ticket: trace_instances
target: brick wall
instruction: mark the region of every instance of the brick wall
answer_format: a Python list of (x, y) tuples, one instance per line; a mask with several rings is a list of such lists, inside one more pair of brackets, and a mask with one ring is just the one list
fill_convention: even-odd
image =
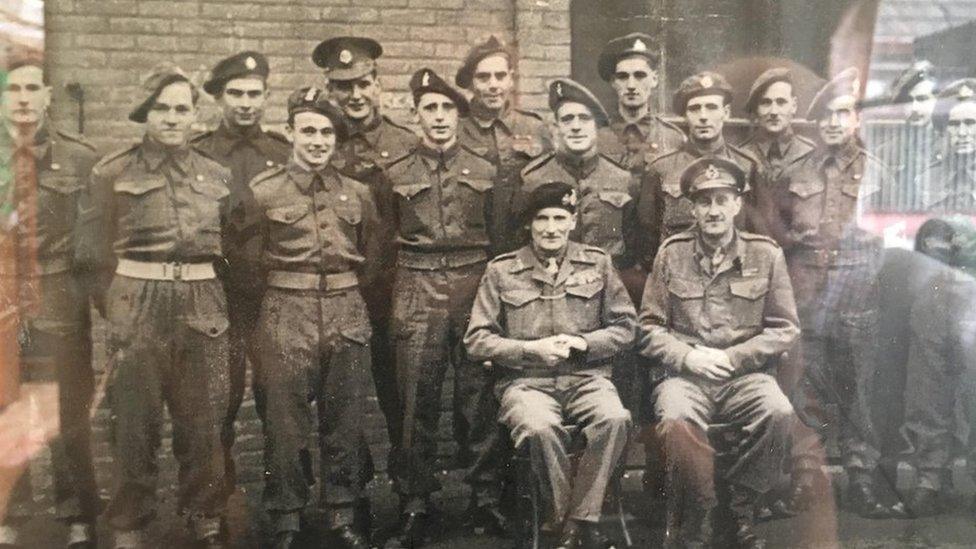
[[(407, 83), (413, 71), (427, 65), (451, 80), (469, 47), (493, 33), (519, 46), (521, 103), (524, 108), (544, 109), (546, 80), (569, 74), (569, 0), (246, 0), (242, 2), (199, 0), (47, 0), (45, 7), (48, 72), (55, 91), (52, 115), (61, 127), (75, 131), (78, 106), (65, 92), (65, 84), (79, 82), (85, 92), (85, 134), (104, 153), (139, 138), (141, 127), (128, 121), (126, 116), (140, 97), (139, 86), (142, 76), (159, 61), (174, 61), (201, 81), (206, 72), (218, 59), (244, 49), (255, 49), (268, 55), (271, 68), (271, 104), (264, 123), (269, 126), (281, 125), (285, 117), (284, 101), (290, 91), (302, 85), (322, 84), (321, 72), (310, 60), (310, 52), (320, 40), (342, 34), (366, 35), (382, 42), (386, 54), (379, 60), (385, 111), (399, 122), (410, 123)], [(261, 429), (249, 391), (238, 425), (237, 454), (242, 483), (258, 487), (261, 480)], [(95, 431), (100, 487), (109, 489), (112, 471), (107, 424), (108, 411), (102, 407), (97, 416)], [(373, 404), (368, 433), (381, 469), (385, 467), (387, 442), (377, 405)], [(208, 96), (202, 96), (202, 124), (213, 125), (219, 115)], [(168, 439), (164, 442), (163, 485), (173, 484), (174, 479)], [(443, 414), (443, 455), (450, 455), (450, 414)], [(101, 373), (104, 363), (103, 346), (97, 345), (96, 370)], [(96, 340), (102, 340), (103, 327), (96, 325)], [(449, 400), (451, 383), (445, 385), (445, 400)]]

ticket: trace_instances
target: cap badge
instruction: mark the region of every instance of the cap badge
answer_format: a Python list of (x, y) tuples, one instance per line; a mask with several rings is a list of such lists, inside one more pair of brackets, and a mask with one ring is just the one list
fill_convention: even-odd
[(429, 86), (430, 84), (430, 75), (429, 71), (425, 71), (422, 77), (421, 85), (425, 87)]
[(56, 163), (57, 162), (52, 162), (50, 165), (50, 169), (55, 171), (60, 170), (61, 167), (60, 164)]
[(851, 91), (852, 95), (857, 95), (860, 88), (860, 79), (856, 77), (852, 79), (851, 84)]
[(704, 174), (708, 181), (718, 180), (721, 176), (717, 168), (713, 165), (709, 165), (705, 171)]
[(962, 85), (956, 94), (959, 99), (971, 99), (974, 95), (974, 90), (966, 85)]
[(315, 87), (311, 87), (306, 93), (305, 97), (303, 101), (310, 102), (314, 101), (318, 93), (318, 91)]
[(342, 64), (350, 64), (353, 58), (352, 53), (348, 50), (345, 49), (340, 52), (338, 59)]
[(571, 190), (571, 191), (563, 196), (561, 200), (561, 203), (566, 206), (575, 207), (577, 203), (577, 196), (575, 190)]
[(256, 69), (257, 65), (256, 61), (253, 57), (249, 56), (245, 59), (244, 65), (248, 70), (252, 70)]
[(702, 77), (700, 81), (700, 85), (704, 88), (708, 88), (713, 87), (714, 83), (711, 77), (706, 75), (706, 76)]
[(644, 52), (648, 49), (646, 45), (642, 40), (638, 39), (636, 39), (632, 47), (633, 51)]
[(563, 96), (563, 92), (561, 83), (557, 82), (555, 86), (555, 91), (557, 96), (561, 97)]

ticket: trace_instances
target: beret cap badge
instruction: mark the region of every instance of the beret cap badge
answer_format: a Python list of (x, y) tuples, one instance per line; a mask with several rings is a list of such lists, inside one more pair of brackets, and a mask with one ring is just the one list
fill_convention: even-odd
[(421, 85), (426, 87), (430, 85), (430, 75), (429, 71), (425, 71), (422, 77), (422, 80)]
[(700, 85), (705, 88), (713, 87), (714, 83), (711, 77), (706, 75), (702, 77), (700, 81)]
[(647, 51), (647, 46), (642, 40), (638, 38), (634, 42), (632, 49), (638, 52), (643, 52)]
[(974, 90), (964, 84), (958, 91), (957, 96), (960, 99), (970, 99), (975, 95)]
[(245, 63), (245, 67), (249, 70), (254, 70), (257, 66), (257, 62), (254, 58), (250, 56), (246, 58)]
[(717, 168), (713, 165), (709, 165), (705, 171), (704, 176), (709, 180), (713, 180), (720, 179), (721, 175)]
[(353, 59), (352, 53), (348, 49), (343, 49), (339, 54), (338, 59), (341, 63), (346, 64), (350, 64)]
[(571, 190), (571, 191), (563, 196), (561, 200), (562, 204), (566, 206), (575, 207), (577, 204), (578, 198), (575, 190)]

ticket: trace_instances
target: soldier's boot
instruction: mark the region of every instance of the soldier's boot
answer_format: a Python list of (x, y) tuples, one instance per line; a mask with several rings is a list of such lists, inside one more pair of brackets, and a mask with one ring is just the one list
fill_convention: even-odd
[(145, 530), (117, 530), (114, 535), (114, 549), (141, 549), (147, 546), (147, 538)]
[(905, 504), (905, 510), (908, 516), (912, 518), (916, 518), (939, 515), (942, 511), (939, 491), (932, 488), (919, 486), (914, 489)]
[(895, 515), (895, 511), (890, 507), (881, 502), (876, 493), (873, 479), (869, 476), (865, 474), (855, 474), (851, 484), (848, 489), (848, 504), (849, 508), (860, 516), (865, 518), (878, 519), (891, 518)]
[(288, 530), (284, 531), (276, 532), (272, 545), (273, 549), (292, 549), (298, 547), (297, 541), (298, 531)]
[(97, 545), (95, 526), (92, 522), (86, 522), (78, 521), (69, 524), (66, 542), (67, 549), (95, 549)]
[(805, 512), (822, 500), (828, 492), (829, 481), (820, 469), (796, 469), (792, 487), (787, 505), (788, 512), (795, 514)]
[(399, 532), (397, 537), (400, 545), (403, 549), (416, 549), (423, 546), (427, 542), (430, 518), (426, 512), (407, 512), (402, 515)]
[(344, 525), (331, 530), (331, 534), (336, 543), (335, 547), (338, 549), (369, 549), (370, 545), (368, 538), (355, 527), (351, 525)]
[(730, 486), (729, 510), (731, 514), (733, 532), (731, 542), (732, 547), (740, 549), (764, 549), (766, 545), (765, 540), (754, 531), (755, 515), (755, 505), (759, 497), (759, 493), (746, 487), (740, 486)]
[(11, 525), (0, 525), (0, 549), (16, 549), (20, 548), (19, 536), (20, 532), (18, 527)]
[(507, 518), (496, 502), (478, 506), (474, 501), (472, 501), (467, 512), (467, 526), (477, 535), (503, 536), (509, 532), (511, 527)]

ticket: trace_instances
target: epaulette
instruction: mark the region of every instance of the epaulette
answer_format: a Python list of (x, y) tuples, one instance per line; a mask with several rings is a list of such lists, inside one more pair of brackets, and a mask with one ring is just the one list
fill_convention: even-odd
[(646, 164), (649, 165), (665, 158), (676, 154), (680, 152), (680, 149), (673, 149), (668, 151), (662, 152), (653, 153), (649, 153), (645, 156), (646, 160)]
[(728, 146), (729, 151), (735, 154), (737, 154), (745, 158), (757, 166), (761, 166), (761, 163), (757, 157), (750, 152), (737, 146), (729, 145)]
[(813, 140), (806, 137), (798, 134), (794, 134), (794, 138), (803, 143), (806, 144), (811, 147), (816, 148), (816, 144)]
[(779, 244), (772, 238), (768, 236), (756, 233), (752, 233), (743, 231), (739, 231), (739, 235), (743, 240), (752, 241), (764, 241), (769, 243), (773, 245), (774, 247), (779, 248)]
[(402, 162), (413, 155), (416, 151), (416, 147), (410, 147), (408, 151), (404, 154), (389, 162), (386, 166), (387, 169), (393, 168), (393, 166), (398, 164)]
[(213, 157), (210, 152), (206, 150), (201, 146), (197, 143), (191, 141), (189, 144), (192, 151), (197, 153), (209, 160), (220, 163)]
[(460, 143), (460, 148), (465, 151), (475, 156), (488, 162), (490, 162), (485, 155), (479, 153), (464, 143)]
[(276, 131), (272, 130), (263, 130), (264, 134), (269, 137), (283, 143), (290, 144), (290, 142), (286, 136)]
[(539, 121), (543, 121), (542, 116), (532, 111), (525, 110), (521, 109), (514, 109), (514, 112), (533, 118)]
[(667, 238), (661, 243), (660, 248), (662, 249), (671, 244), (675, 242), (686, 241), (695, 239), (697, 237), (693, 231), (683, 231)]
[(512, 251), (510, 252), (502, 253), (489, 260), (489, 264), (511, 259), (517, 258), (517, 251)]
[(528, 162), (522, 170), (522, 175), (526, 175), (542, 167), (555, 157), (555, 152), (549, 152), (543, 154)]
[(600, 255), (609, 255), (603, 248), (596, 246), (583, 244), (583, 251), (592, 252), (596, 253)]
[(253, 188), (254, 186), (283, 173), (287, 168), (283, 165), (279, 165), (263, 171), (254, 176), (249, 183), (249, 187)]
[(65, 131), (60, 129), (56, 129), (55, 132), (58, 136), (66, 140), (79, 145), (91, 150), (93, 152), (97, 151), (96, 147), (81, 135)]
[(189, 143), (194, 144), (207, 138), (213, 135), (214, 130), (207, 130), (195, 134), (190, 136)]
[(134, 152), (138, 149), (141, 143), (134, 143), (132, 144), (109, 153), (103, 157), (95, 164), (94, 168), (101, 168), (121, 159), (127, 155)]
[(629, 171), (627, 167), (623, 165), (617, 160), (605, 154), (601, 153), (598, 155), (613, 165), (624, 170)]
[(412, 135), (416, 135), (415, 132), (408, 128), (395, 122), (391, 119), (385, 115), (381, 115), (383, 120), (390, 125), (398, 129), (409, 133)]
[(687, 141), (687, 136), (682, 128), (676, 124), (667, 120), (660, 116), (656, 114), (655, 118), (664, 126), (672, 129), (678, 131)]

